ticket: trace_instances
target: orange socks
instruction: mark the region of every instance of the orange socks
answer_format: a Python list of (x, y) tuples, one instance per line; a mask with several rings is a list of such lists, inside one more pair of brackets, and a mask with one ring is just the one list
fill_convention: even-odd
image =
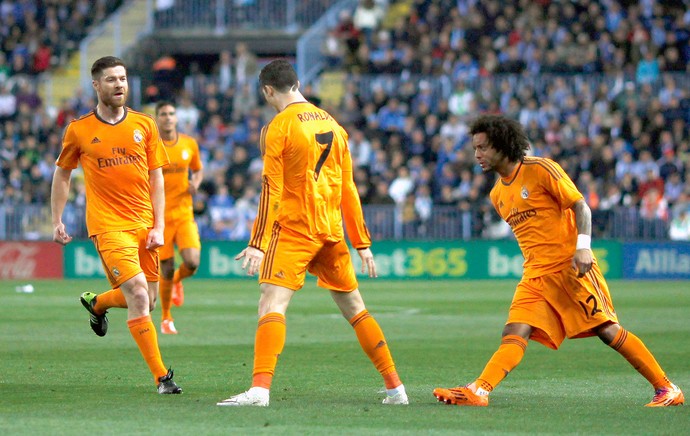
[(105, 292), (101, 294), (97, 295), (96, 302), (94, 309), (98, 314), (103, 314), (107, 310), (114, 307), (117, 308), (127, 308), (128, 306), (125, 298), (120, 288), (118, 287)]
[(371, 316), (366, 309), (349, 320), (354, 330), (362, 348), (383, 377), (386, 389), (392, 389), (396, 388), (402, 384), (399, 378), (389, 349), (382, 331), (376, 320)]
[(286, 338), (286, 321), (284, 315), (277, 313), (268, 313), (259, 319), (255, 340), (255, 350), (252, 387), (259, 387), (270, 389), (271, 384), (278, 358), (283, 349)]
[(669, 381), (666, 377), (664, 372), (654, 357), (641, 340), (633, 334), (621, 327), (609, 346), (618, 352), (645, 378), (652, 384), (654, 388), (665, 387), (670, 385)]
[(128, 320), (127, 323), (131, 334), (137, 344), (144, 359), (149, 367), (152, 374), (153, 374), (156, 385), (160, 377), (167, 374), (167, 370), (163, 364), (157, 340), (157, 336), (155, 327), (152, 322), (150, 315), (140, 317)]
[(491, 358), (478, 378), (475, 382), (476, 386), (488, 392), (490, 392), (519, 364), (523, 357), (527, 346), (527, 340), (517, 335), (507, 335), (502, 338), (501, 345)]
[(192, 270), (187, 267), (183, 262), (176, 271), (175, 271), (173, 279), (173, 283), (177, 283), (185, 278), (190, 276), (194, 274), (195, 270)]
[(163, 320), (169, 319), (170, 321), (172, 318), (170, 310), (172, 303), (172, 295), (173, 281), (161, 278), (159, 282), (159, 294), (162, 313), (161, 318)]

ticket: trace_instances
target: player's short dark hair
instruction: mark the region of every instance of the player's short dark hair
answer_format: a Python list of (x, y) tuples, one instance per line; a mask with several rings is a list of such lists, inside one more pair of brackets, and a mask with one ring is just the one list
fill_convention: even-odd
[(498, 151), (503, 153), (510, 161), (515, 162), (522, 160), (530, 146), (529, 140), (523, 128), (519, 122), (500, 115), (483, 115), (474, 120), (470, 126), (470, 134), (473, 135), (480, 133), (486, 133), (488, 144)]
[(160, 109), (165, 106), (171, 106), (174, 108), (176, 108), (176, 104), (171, 101), (165, 100), (160, 100), (162, 101), (158, 101), (155, 106), (155, 114), (158, 115)]
[(293, 88), (297, 89), (298, 85), (298, 78), (295, 70), (290, 62), (284, 59), (279, 59), (272, 61), (263, 68), (262, 69), (259, 75), (259, 83), (261, 87), (266, 86), (270, 86), (276, 89), (278, 92), (285, 93), (289, 91)]
[(105, 69), (120, 66), (126, 67), (123, 61), (117, 57), (111, 56), (106, 56), (100, 58), (93, 63), (91, 70), (92, 80), (98, 80), (102, 74)]

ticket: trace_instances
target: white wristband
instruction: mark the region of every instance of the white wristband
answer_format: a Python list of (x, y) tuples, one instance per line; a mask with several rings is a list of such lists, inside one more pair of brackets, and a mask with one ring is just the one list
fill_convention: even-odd
[(576, 250), (585, 249), (591, 249), (591, 237), (590, 235), (582, 234), (578, 234), (577, 239)]

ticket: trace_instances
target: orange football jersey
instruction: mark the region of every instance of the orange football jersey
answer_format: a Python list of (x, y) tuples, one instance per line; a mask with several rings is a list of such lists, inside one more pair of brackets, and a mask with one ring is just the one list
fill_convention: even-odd
[(169, 142), (163, 140), (170, 164), (163, 168), (165, 187), (165, 216), (166, 222), (178, 220), (193, 220), (193, 200), (188, 191), (189, 187), (189, 170), (198, 171), (202, 169), (202, 164), (198, 145), (195, 139), (179, 132), (177, 140)]
[(574, 212), (570, 209), (574, 203), (583, 197), (569, 177), (557, 163), (548, 158), (526, 157), (509, 178), (499, 178), (493, 188), (490, 195), (492, 203), (500, 216), (511, 226), (524, 257), (524, 278), (537, 277), (560, 270), (571, 264), (577, 240), (577, 230)]
[(84, 172), (86, 191), (86, 224), (90, 236), (111, 231), (127, 230), (153, 226), (153, 211), (150, 193), (149, 172), (167, 164), (168, 158), (160, 138), (156, 124), (151, 116), (125, 108), (124, 117), (117, 123), (111, 124), (104, 121), (93, 111), (71, 122), (64, 131), (62, 150), (55, 164), (67, 170), (74, 170), (80, 162)]
[(262, 129), (261, 146), (264, 159), (263, 183), (258, 212), (249, 244), (266, 252), (274, 222), (314, 240), (328, 242), (340, 241), (344, 237), (343, 217), (351, 244), (356, 248), (370, 247), (371, 241), (365, 225), (359, 196), (353, 179), (351, 155), (348, 146), (348, 136), (345, 130), (325, 111), (307, 102), (297, 102), (289, 105), (274, 117), (272, 121)]

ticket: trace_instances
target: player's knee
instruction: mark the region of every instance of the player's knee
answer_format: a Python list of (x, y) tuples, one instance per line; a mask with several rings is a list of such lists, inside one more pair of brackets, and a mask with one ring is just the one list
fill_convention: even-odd
[(174, 276), (174, 270), (163, 270), (162, 268), (161, 273), (161, 277), (166, 280), (173, 280)]
[(160, 262), (160, 271), (161, 277), (162, 277), (167, 280), (172, 280), (174, 276), (174, 264), (171, 258), (167, 260), (164, 260)]
[(503, 337), (511, 335), (519, 336), (528, 341), (532, 332), (532, 328), (530, 325), (522, 323), (510, 323), (505, 326), (502, 333)]
[(195, 273), (199, 266), (199, 260), (197, 259), (193, 259), (191, 260), (185, 260), (184, 263), (187, 269), (188, 269), (193, 272), (191, 273), (193, 274)]
[(595, 332), (602, 342), (609, 346), (613, 341), (621, 327), (618, 323), (607, 323), (596, 327)]

